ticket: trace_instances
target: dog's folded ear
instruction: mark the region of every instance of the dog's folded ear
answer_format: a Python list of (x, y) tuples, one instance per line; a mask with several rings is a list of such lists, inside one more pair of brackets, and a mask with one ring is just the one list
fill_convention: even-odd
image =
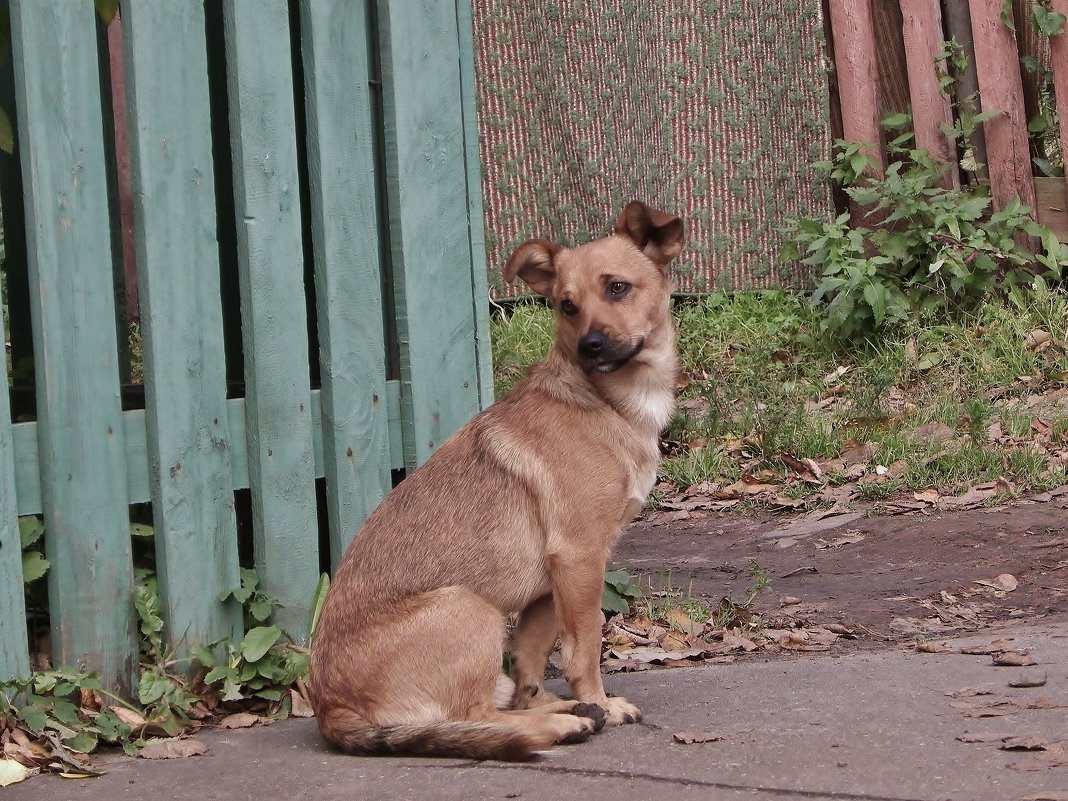
[(683, 244), (683, 222), (679, 217), (648, 208), (638, 200), (630, 202), (621, 213), (614, 226), (615, 233), (628, 237), (646, 256), (659, 265), (664, 266), (680, 254)]
[(510, 256), (501, 274), (507, 282), (511, 282), (518, 276), (537, 293), (546, 297), (551, 296), (556, 276), (555, 256), (561, 249), (560, 245), (541, 239), (532, 239), (521, 244)]

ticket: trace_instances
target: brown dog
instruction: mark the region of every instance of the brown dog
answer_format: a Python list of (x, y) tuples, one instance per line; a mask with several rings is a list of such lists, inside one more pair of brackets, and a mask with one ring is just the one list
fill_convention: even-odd
[[(640, 711), (623, 698), (605, 696), (600, 670), (602, 580), (611, 549), (653, 488), (659, 459), (658, 435), (673, 413), (677, 368), (666, 266), (683, 247), (682, 221), (634, 202), (625, 207), (609, 237), (571, 249), (542, 240), (527, 241), (512, 254), (503, 272), (508, 281), (518, 276), (555, 308), (555, 342), (549, 354), (511, 392), (467, 424), (383, 501), (356, 537), (337, 570), (315, 637), (311, 658), (313, 703), (322, 735), (348, 753), (396, 753), (519, 760), (559, 742), (578, 742), (602, 727), (640, 720)], [(559, 635), (563, 666), (575, 700), (562, 700), (543, 690), (544, 666)], [(521, 613), (511, 646), (515, 685), (500, 673), (508, 614)]]

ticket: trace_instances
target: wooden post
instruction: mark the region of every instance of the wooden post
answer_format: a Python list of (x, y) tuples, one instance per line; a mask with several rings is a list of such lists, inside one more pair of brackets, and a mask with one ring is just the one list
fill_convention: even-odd
[(450, 435), (478, 411), (493, 389), (485, 385), (487, 342), (479, 339), (476, 307), (486, 305), (486, 295), (473, 279), (474, 269), (485, 270), (473, 254), (473, 225), (481, 231), (482, 219), (473, 220), (469, 194), (481, 192), (476, 170), (471, 170), (475, 131), (465, 130), (465, 78), (471, 75), (470, 65), (462, 69), (461, 59), (471, 59), (471, 51), (461, 53), (456, 0), (378, 0), (383, 82), (383, 117), (395, 308), (400, 353), (405, 460), (410, 469), (421, 463)]
[[(1057, 112), (1062, 155), (1068, 152), (1068, 31), (1051, 37), (1052, 69), (1054, 80)], [(1052, 6), (1055, 11), (1068, 16), (1068, 0), (1053, 0)]]
[(128, 692), (137, 663), (131, 590), (133, 583), (112, 274), (112, 259), (94, 5), (63, 0), (15, 0), (10, 9), (19, 117), (19, 140), (26, 195), (26, 217), (36, 373), (40, 468), (45, 526), (54, 663), (99, 671), (105, 686)]
[(984, 123), (989, 174), (994, 208), (1000, 211), (1014, 197), (1033, 209), (1036, 201), (1031, 169), (1021, 75), (1015, 34), (1001, 20), (1002, 0), (969, 0), (973, 30), (977, 73), (983, 110), (996, 110), (1000, 112), (995, 118)]
[[(947, 39), (955, 39), (963, 49), (968, 64), (962, 74), (956, 75), (956, 81), (953, 89), (954, 99), (958, 109), (965, 110), (973, 114), (978, 112), (979, 99), (971, 19), (967, 3), (954, 0), (944, 5), (944, 20)], [(985, 139), (982, 126), (977, 126), (965, 147), (970, 147), (974, 158), (981, 166), (975, 173), (975, 177), (980, 180), (987, 180)]]
[(289, 18), (287, 0), (226, 0), (223, 5), (240, 285), (242, 331), (245, 359), (248, 463), (252, 493), (253, 530), (256, 565), (265, 591), (283, 603), (274, 620), (296, 638), (306, 637), (310, 621), (310, 603), (319, 574), (317, 501), (315, 492), (311, 399), (303, 253)]
[(882, 147), (882, 131), (880, 123), (879, 84), (873, 21), (869, 0), (828, 0), (834, 45), (836, 74), (842, 109), (843, 127), (843, 138), (847, 140), (872, 143), (870, 154), (876, 160), (878, 177), (885, 171), (885, 158)]
[(227, 421), (225, 363), (206, 56), (203, 7), (195, 3), (131, 3), (124, 7), (123, 28), (130, 108), (130, 139), (126, 155), (131, 156), (136, 218), (136, 263), (142, 308), (148, 461), (160, 591), (170, 646), (206, 644), (225, 637), (239, 638), (242, 631), (241, 609), (235, 602), (219, 603), (220, 594), (239, 586), (238, 546), (230, 461), (233, 444)]
[(323, 442), (332, 565), (336, 565), (361, 524), (391, 487), (386, 380), (386, 342), (383, 309), (381, 248), (379, 239), (373, 99), (369, 83), (373, 68), (368, 36), (371, 15), (367, 0), (301, 0), (301, 40), (305, 81), (311, 217), (322, 381)]
[(903, 23), (903, 37), (908, 68), (908, 78), (917, 148), (926, 149), (934, 158), (950, 165), (943, 173), (942, 185), (947, 188), (959, 186), (959, 177), (956, 167), (955, 147), (942, 132), (941, 126), (952, 122), (952, 112), (949, 98), (940, 91), (936, 68), (942, 41), (942, 18), (939, 0), (900, 0)]
[[(5, 368), (3, 380), (0, 384), (0, 682), (27, 675), (29, 671), (28, 648), (20, 534), (15, 486), (14, 445), (10, 413), (8, 383)], [(0, 305), (0, 331), (5, 321), (4, 309)]]

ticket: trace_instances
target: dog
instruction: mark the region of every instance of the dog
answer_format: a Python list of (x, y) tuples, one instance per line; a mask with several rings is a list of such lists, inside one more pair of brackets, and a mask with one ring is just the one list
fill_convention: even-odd
[[(601, 728), (641, 720), (640, 710), (624, 698), (606, 696), (600, 671), (603, 578), (609, 555), (622, 531), (642, 507), (655, 481), (660, 457), (659, 435), (673, 414), (678, 371), (668, 266), (684, 246), (682, 220), (634, 201), (625, 206), (609, 236), (570, 249), (538, 238), (519, 245), (502, 270), (508, 282), (520, 278), (554, 308), (555, 339), (548, 356), (507, 394), (451, 436), (429, 460), (393, 490), (367, 520), (338, 565), (311, 648), (311, 695), (321, 735), (345, 752), (366, 755), (399, 754), (527, 761), (555, 744), (583, 741)], [(574, 697), (565, 701), (544, 689), (544, 670), (559, 637), (563, 670)], [(508, 615), (519, 614), (510, 645), (513, 680), (502, 673)]]

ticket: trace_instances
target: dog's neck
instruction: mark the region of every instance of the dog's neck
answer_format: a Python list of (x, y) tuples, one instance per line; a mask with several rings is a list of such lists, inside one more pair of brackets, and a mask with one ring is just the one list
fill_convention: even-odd
[(552, 382), (539, 380), (539, 374), (556, 376), (568, 388), (567, 399), (591, 408), (606, 403), (643, 435), (656, 439), (670, 421), (675, 409), (675, 388), (679, 370), (675, 349), (675, 330), (669, 317), (648, 335), (644, 349), (622, 368), (611, 373), (585, 372), (554, 344), (544, 362), (532, 371), (531, 378), (545, 391), (557, 396)]

